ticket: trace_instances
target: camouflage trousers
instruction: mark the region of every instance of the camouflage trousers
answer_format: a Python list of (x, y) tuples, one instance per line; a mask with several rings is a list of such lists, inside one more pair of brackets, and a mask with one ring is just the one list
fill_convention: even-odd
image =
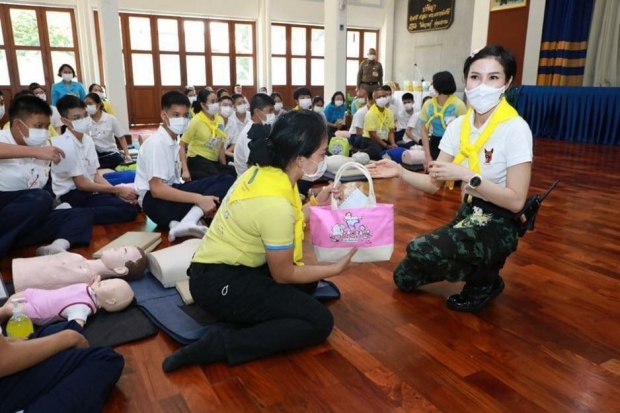
[(464, 281), (485, 284), (495, 277), (503, 266), (507, 257), (516, 250), (518, 239), (517, 227), (514, 221), (506, 217), (492, 215), (485, 225), (466, 228), (455, 228), (454, 226), (473, 213), (473, 206), (463, 202), (452, 221), (432, 232), (413, 239), (406, 248), (406, 256), (394, 270), (394, 282), (400, 290), (409, 291), (427, 284), (446, 280), (451, 282)]

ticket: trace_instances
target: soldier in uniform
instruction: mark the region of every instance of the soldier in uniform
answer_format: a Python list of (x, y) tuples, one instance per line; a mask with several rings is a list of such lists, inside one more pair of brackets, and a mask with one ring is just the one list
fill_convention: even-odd
[(375, 89), (376, 89), (382, 85), (383, 77), (383, 71), (382, 64), (377, 61), (377, 56), (375, 48), (370, 48), (368, 52), (367, 59), (362, 62), (359, 68), (357, 79), (357, 88), (366, 90), (371, 97)]

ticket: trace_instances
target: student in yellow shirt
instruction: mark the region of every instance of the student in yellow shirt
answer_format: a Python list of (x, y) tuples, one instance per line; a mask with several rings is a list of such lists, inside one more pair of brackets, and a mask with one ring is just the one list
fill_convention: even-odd
[(196, 97), (192, 105), (192, 109), (196, 114), (192, 119), (180, 142), (180, 158), (182, 165), (182, 178), (186, 181), (206, 178), (224, 173), (236, 176), (234, 169), (226, 164), (225, 147), (227, 137), (224, 131), (224, 122), (219, 113), (219, 106), (217, 94), (204, 88)]
[[(302, 207), (297, 184), (302, 177), (312, 180), (322, 176), (326, 166), (327, 137), (325, 124), (316, 112), (303, 110), (287, 112), (278, 119), (268, 136), (265, 128), (255, 127), (251, 129), (252, 158), (256, 164), (239, 177), (222, 202), (210, 227), (195, 254), (189, 269), (190, 291), (197, 305), (222, 321), (244, 324), (240, 329), (210, 329), (199, 341), (179, 350), (163, 362), (164, 371), (169, 372), (189, 364), (203, 364), (225, 361), (234, 365), (258, 359), (277, 353), (321, 343), (329, 336), (333, 327), (333, 317), (329, 309), (312, 297), (319, 280), (339, 274), (347, 268), (355, 250), (336, 263), (321, 265), (304, 265), (302, 246), (304, 224), (308, 219), (309, 203)], [(332, 196), (341, 197), (341, 192), (328, 185), (310, 203), (317, 205), (328, 205)]]
[(373, 91), (373, 96), (375, 103), (368, 111), (364, 120), (364, 131), (361, 146), (361, 150), (369, 155), (371, 160), (379, 160), (381, 157), (381, 152), (385, 150), (397, 147), (394, 136), (394, 129), (395, 125), (393, 112), (385, 106), (388, 104), (388, 93), (380, 88)]

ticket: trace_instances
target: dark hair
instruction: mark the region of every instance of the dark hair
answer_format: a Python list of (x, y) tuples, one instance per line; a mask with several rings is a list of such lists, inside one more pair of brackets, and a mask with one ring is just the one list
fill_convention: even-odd
[(227, 89), (223, 88), (219, 88), (221, 89), (218, 89), (216, 93), (217, 93), (218, 100), (221, 97), (222, 93), (227, 93), (227, 94), (229, 93)]
[(275, 104), (274, 100), (268, 95), (263, 93), (259, 93), (254, 95), (251, 99), (250, 104), (250, 111), (253, 116), (255, 111), (253, 110), (258, 109), (262, 111), (266, 106), (274, 106)]
[(201, 104), (206, 104), (208, 97), (215, 92), (204, 89), (197, 94), (196, 99), (192, 104), (192, 109), (197, 115), (201, 110), (202, 112), (202, 108)]
[(61, 116), (66, 118), (70, 109), (79, 108), (86, 109), (86, 104), (82, 100), (75, 96), (71, 95), (65, 95), (59, 99), (56, 103), (57, 109)]
[(245, 98), (242, 94), (238, 94), (236, 93), (232, 95), (231, 98), (233, 102), (233, 104), (239, 99), (243, 99), (245, 104)]
[(333, 104), (335, 103), (335, 99), (337, 96), (341, 96), (343, 101), (346, 101), (345, 97), (343, 93), (339, 91), (338, 91), (334, 93), (331, 98), (331, 103)]
[(31, 94), (24, 94), (21, 96), (13, 99), (10, 104), (8, 112), (10, 121), (12, 126), (14, 118), (17, 118), (23, 120), (33, 115), (40, 115), (38, 114), (46, 115), (50, 117), (52, 116), (52, 109), (47, 103)]
[(133, 280), (141, 278), (147, 268), (148, 260), (147, 256), (141, 248), (137, 248), (140, 254), (140, 258), (136, 261), (126, 261), (125, 266), (129, 272), (122, 279), (129, 280)]
[(254, 124), (247, 135), (251, 140), (249, 144), (250, 152), (249, 162), (261, 166), (269, 166), (285, 170), (291, 162), (300, 156), (309, 157), (318, 150), (327, 135), (326, 125), (321, 115), (310, 111), (291, 111), (280, 116), (271, 129), (269, 135), (265, 133), (269, 125), (262, 125)]
[(312, 100), (312, 106), (315, 106), (317, 103), (322, 102), (324, 105), (324, 98), (321, 96), (315, 96)]
[(294, 98), (294, 100), (298, 100), (300, 96), (311, 96), (312, 94), (310, 90), (308, 88), (304, 87), (299, 87), (301, 88), (296, 89), (293, 96)]
[(491, 57), (498, 61), (503, 67), (507, 83), (512, 77), (513, 81), (517, 71), (517, 64), (514, 56), (512, 52), (503, 48), (501, 45), (487, 45), (476, 53), (466, 59), (463, 69), (464, 78), (467, 79), (470, 69), (471, 64), (477, 60)]
[(161, 109), (165, 110), (169, 109), (173, 105), (180, 105), (185, 106), (189, 108), (190, 104), (188, 97), (181, 92), (176, 90), (172, 90), (163, 94), (161, 100)]
[(431, 96), (427, 96), (423, 98), (422, 104), (423, 106), (426, 102), (427, 101), (433, 98)]
[(103, 101), (100, 96), (96, 93), (92, 92), (94, 93), (90, 93), (85, 96), (85, 101), (87, 97), (94, 101), (97, 105), (101, 105), (100, 107), (103, 112), (105, 112), (105, 109), (103, 105)]
[[(219, 104), (220, 103), (224, 101), (224, 100), (228, 100), (232, 102), (230, 103), (233, 103), (233, 101), (231, 97), (229, 96), (222, 96), (222, 97), (218, 99)], [(206, 90), (208, 90), (207, 88)]]
[(386, 85), (381, 86), (381, 90), (392, 93), (392, 89), (389, 85), (385, 84)]
[(414, 101), (414, 97), (412, 93), (411, 93), (408, 92), (403, 94), (401, 99), (402, 101), (409, 100), (410, 100)]
[(438, 94), (451, 95), (456, 92), (456, 85), (455, 80), (453, 76), (450, 72), (446, 71), (442, 71), (434, 74), (432, 80), (432, 84), (434, 88)]
[(272, 92), (274, 93), (271, 93), (270, 97), (275, 100), (276, 97), (280, 99), (281, 101), (283, 100), (281, 94), (277, 92)]
[(34, 82), (30, 84), (28, 88), (29, 91), (34, 92), (34, 90), (39, 89), (39, 88), (42, 89), (44, 88), (38, 83)]
[(13, 96), (13, 99), (17, 99), (26, 96), (34, 96), (34, 95), (31, 90), (26, 89), (22, 89)]
[(195, 91), (195, 88), (191, 87), (187, 87), (185, 88), (183, 93), (187, 96), (190, 92)]
[(58, 76), (61, 77), (62, 77), (62, 75), (61, 73), (64, 68), (69, 68), (72, 72), (74, 78), (76, 75), (76, 73), (74, 69), (71, 65), (67, 64), (62, 64), (59, 69), (58, 72)]
[(100, 84), (94, 83), (90, 85), (88, 89), (89, 93), (93, 90), (95, 86), (98, 86), (103, 89), (103, 88)]

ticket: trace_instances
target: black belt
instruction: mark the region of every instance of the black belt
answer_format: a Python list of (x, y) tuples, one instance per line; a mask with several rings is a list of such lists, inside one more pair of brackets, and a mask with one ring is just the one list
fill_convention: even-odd
[(481, 209), (486, 212), (502, 217), (517, 221), (517, 217), (516, 214), (506, 209), (484, 200), (483, 199), (466, 194), (464, 200), (467, 204), (472, 205)]
[(366, 84), (370, 85), (379, 84), (379, 82), (361, 82), (362, 84)]

